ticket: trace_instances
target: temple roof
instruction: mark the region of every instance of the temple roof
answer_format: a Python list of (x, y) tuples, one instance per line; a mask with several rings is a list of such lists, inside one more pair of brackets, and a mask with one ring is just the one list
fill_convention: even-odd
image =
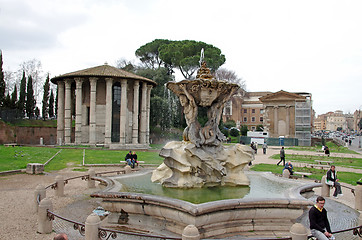
[(107, 64), (99, 66), (98, 66), (85, 69), (57, 76), (51, 79), (52, 82), (56, 84), (57, 81), (62, 80), (69, 78), (82, 77), (102, 77), (100, 78), (110, 77), (114, 78), (131, 79), (145, 81), (152, 84), (153, 85), (157, 85), (157, 83), (150, 79), (131, 73), (115, 67), (114, 67)]

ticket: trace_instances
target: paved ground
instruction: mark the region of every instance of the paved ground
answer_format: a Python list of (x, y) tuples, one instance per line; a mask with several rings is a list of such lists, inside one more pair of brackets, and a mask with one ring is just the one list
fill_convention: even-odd
[[(43, 235), (37, 233), (37, 217), (33, 209), (34, 188), (40, 183), (45, 186), (53, 182), (56, 175), (61, 174), (66, 178), (86, 174), (73, 171), (69, 168), (60, 171), (43, 175), (28, 175), (24, 174), (18, 175), (0, 176), (0, 210), (1, 214), (0, 221), (0, 239), (42, 239), (52, 239), (55, 234)], [(72, 180), (65, 188), (66, 197), (60, 198), (55, 198), (53, 190), (47, 191), (47, 197), (53, 201), (54, 211), (64, 216), (72, 216), (72, 219), (80, 222), (84, 222), (86, 218), (99, 203), (97, 199), (92, 199), (88, 197), (91, 192), (96, 191), (87, 189), (87, 183), (82, 180)], [(354, 195), (349, 191), (343, 188), (344, 196), (337, 199), (329, 198), (330, 202), (326, 208), (329, 206), (331, 210), (338, 209), (343, 213), (350, 211), (337, 203), (341, 203), (354, 209)], [(280, 148), (274, 148), (270, 147), (264, 156), (260, 148), (253, 164), (263, 163), (276, 164), (278, 160), (269, 159), (269, 156), (279, 153)], [(59, 231), (63, 230), (70, 233), (72, 240), (79, 239), (77, 232), (71, 229), (74, 226), (65, 224), (61, 221), (55, 221), (53, 226)], [(361, 169), (338, 168), (339, 171), (348, 171), (361, 173)], [(111, 168), (96, 168), (95, 172), (115, 170), (119, 170), (115, 167)], [(286, 154), (297, 153), (297, 152), (286, 149)], [(311, 152), (298, 152), (301, 154), (319, 154)], [(349, 217), (342, 217), (340, 221), (347, 221)], [(353, 156), (350, 154), (343, 155), (337, 154), (340, 156)], [(355, 157), (362, 158), (362, 155), (353, 155)], [(315, 194), (320, 194), (318, 187)], [(312, 180), (304, 179), (300, 181), (310, 181)], [(338, 155), (332, 152), (332, 156)]]

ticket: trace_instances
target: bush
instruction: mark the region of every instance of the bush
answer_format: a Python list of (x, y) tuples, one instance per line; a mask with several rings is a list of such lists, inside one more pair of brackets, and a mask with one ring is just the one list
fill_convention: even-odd
[(236, 124), (234, 120), (229, 120), (225, 122), (224, 125), (226, 128), (231, 129), (231, 128), (236, 126)]
[(230, 131), (230, 136), (237, 137), (240, 135), (239, 132), (239, 130), (235, 128), (231, 128)]

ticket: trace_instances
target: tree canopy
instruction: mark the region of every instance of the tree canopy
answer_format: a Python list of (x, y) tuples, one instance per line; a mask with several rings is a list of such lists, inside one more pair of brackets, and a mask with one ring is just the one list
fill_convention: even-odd
[(208, 66), (212, 71), (216, 71), (225, 61), (225, 56), (222, 54), (220, 49), (212, 45), (199, 41), (190, 40), (174, 41), (161, 39), (157, 39), (142, 46), (136, 50), (136, 55), (146, 66), (154, 69), (162, 66), (168, 69), (171, 74), (174, 68), (179, 69), (184, 77), (187, 79), (191, 79), (196, 70), (200, 67), (200, 61), (201, 49), (204, 48), (204, 61), (206, 61)]

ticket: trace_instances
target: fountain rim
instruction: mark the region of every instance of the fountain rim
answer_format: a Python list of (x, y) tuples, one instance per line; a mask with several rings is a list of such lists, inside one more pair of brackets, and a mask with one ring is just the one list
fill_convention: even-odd
[[(121, 198), (123, 202), (126, 199), (131, 202), (139, 202), (156, 205), (164, 206), (188, 213), (194, 216), (197, 216), (216, 211), (221, 211), (234, 209), (259, 208), (276, 208), (285, 207), (298, 209), (313, 206), (313, 202), (305, 198), (300, 194), (303, 192), (310, 191), (316, 187), (320, 187), (321, 183), (308, 183), (288, 189), (285, 194), (287, 198), (247, 198), (218, 200), (197, 204), (182, 200), (169, 197), (141, 193), (125, 192), (116, 192), (111, 190), (118, 184), (114, 179), (121, 178), (127, 176), (109, 176), (105, 177), (97, 177), (107, 183), (107, 187), (102, 190), (92, 194), (91, 197), (101, 198), (110, 202), (110, 198), (116, 201)], [(140, 174), (146, 174), (151, 171), (146, 171)], [(267, 173), (273, 174), (270, 172), (262, 172)], [(286, 178), (281, 180), (287, 180)]]

